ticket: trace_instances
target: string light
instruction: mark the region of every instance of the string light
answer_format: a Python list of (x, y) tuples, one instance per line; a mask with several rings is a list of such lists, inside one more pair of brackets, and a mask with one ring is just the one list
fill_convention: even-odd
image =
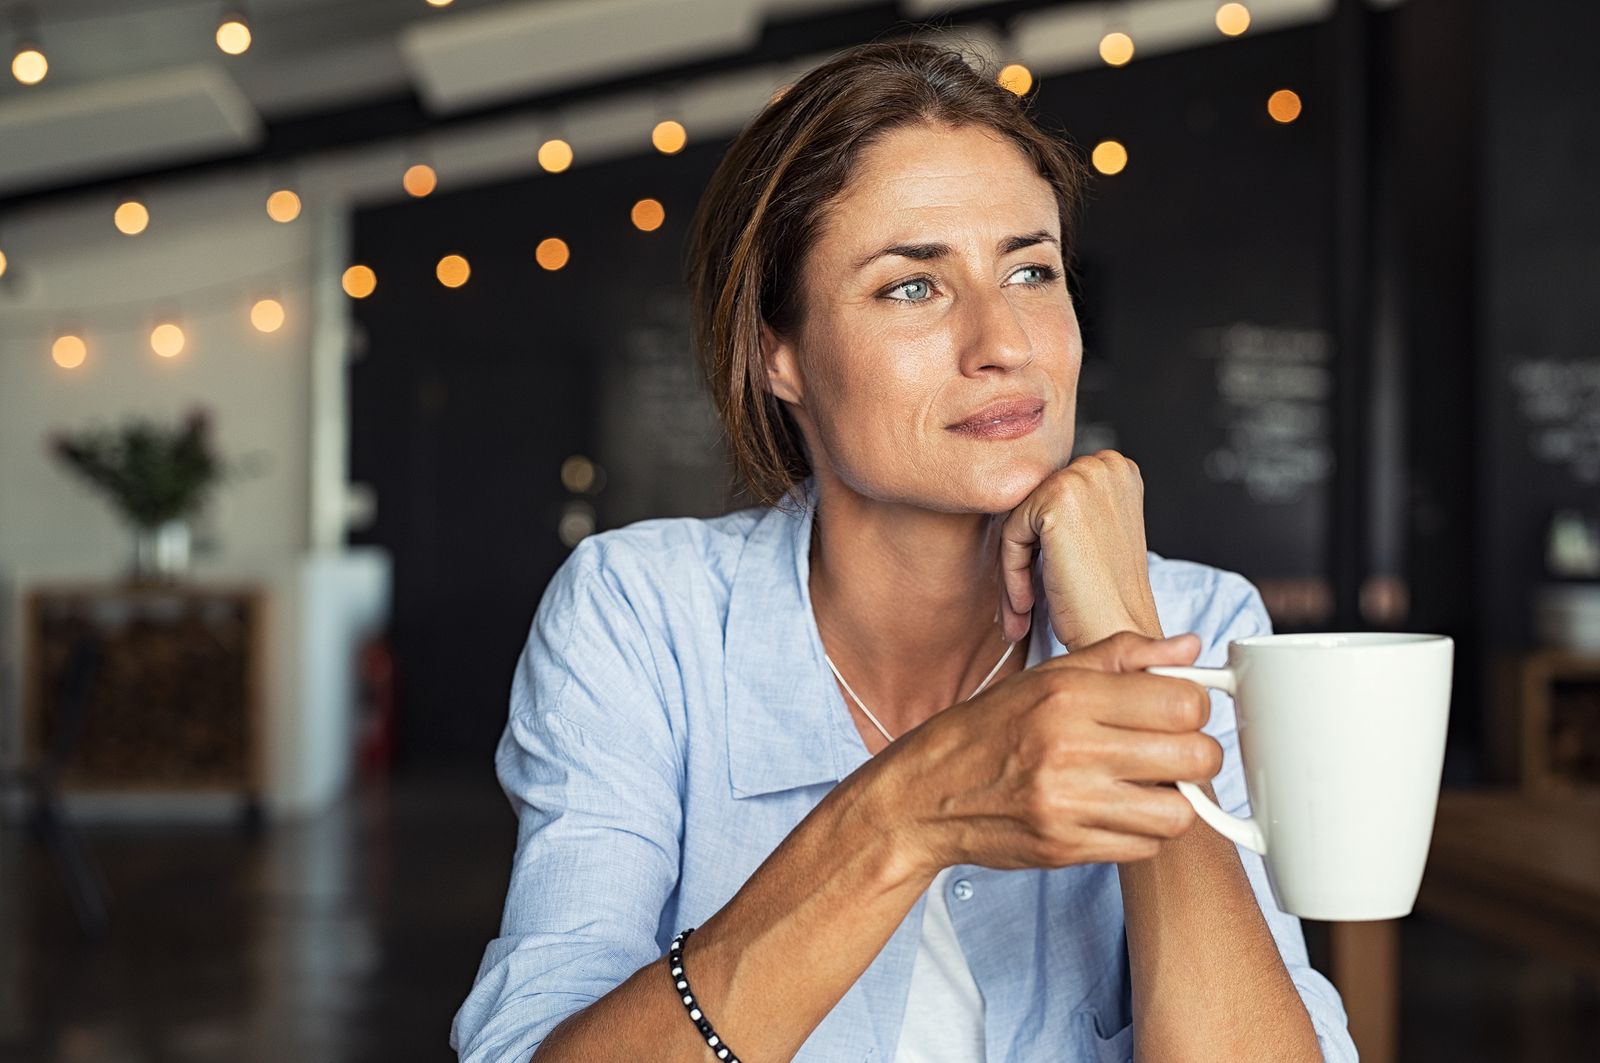
[(550, 237), (543, 240), (537, 245), (535, 256), (539, 265), (546, 270), (553, 271), (563, 268), (569, 260), (570, 254), (568, 246), (561, 238)]
[(586, 493), (593, 487), (597, 479), (597, 466), (585, 456), (574, 454), (565, 459), (560, 468), (560, 478), (563, 485), (570, 493)]
[(278, 300), (270, 298), (257, 300), (252, 306), (250, 312), (251, 324), (260, 332), (269, 334), (278, 330), (284, 323), (286, 317), (284, 308)]
[(1128, 34), (1114, 30), (1103, 37), (1099, 46), (1099, 55), (1109, 65), (1117, 67), (1126, 65), (1134, 56), (1134, 43)]
[(0, 277), (4, 277), (8, 263), (7, 257), (2, 249), (0, 252)]
[(422, 198), (432, 193), (437, 185), (437, 175), (432, 167), (424, 163), (417, 163), (408, 167), (402, 177), (402, 186), (408, 194), (415, 198)]
[(1249, 9), (1242, 3), (1230, 2), (1219, 5), (1215, 17), (1215, 22), (1219, 32), (1231, 37), (1242, 35), (1248, 28), (1251, 20)]
[(453, 2), (453, 0), (426, 0), (427, 4), (432, 7), (439, 8), (449, 7)]
[(659, 121), (653, 129), (651, 138), (653, 146), (661, 153), (669, 155), (675, 154), (682, 150), (687, 142), (687, 135), (684, 126), (675, 120)]
[(252, 42), (252, 35), (247, 21), (242, 11), (234, 11), (224, 16), (216, 31), (215, 40), (220, 50), (227, 54), (237, 56), (248, 50)]
[(1113, 140), (1103, 140), (1096, 145), (1092, 153), (1092, 162), (1096, 170), (1105, 175), (1114, 175), (1123, 171), (1128, 163), (1128, 154), (1126, 148), (1120, 142)]
[(460, 254), (448, 254), (441, 258), (436, 265), (436, 276), (440, 283), (448, 288), (459, 288), (466, 283), (470, 275), (470, 267), (468, 261)]
[(159, 356), (170, 359), (181, 353), (185, 345), (185, 335), (179, 326), (169, 321), (158, 325), (151, 331), (150, 342), (152, 350)]
[(145, 231), (149, 222), (149, 211), (139, 200), (130, 198), (119, 204), (114, 213), (114, 223), (116, 228), (125, 235), (137, 235)]
[(664, 221), (664, 207), (659, 201), (652, 198), (645, 198), (637, 201), (633, 206), (630, 213), (631, 219), (636, 228), (646, 232), (658, 230)]
[(67, 334), (57, 338), (52, 345), (52, 359), (60, 367), (69, 369), (76, 368), (86, 360), (87, 348), (83, 339), (77, 335)]
[(1271, 94), (1267, 106), (1269, 115), (1280, 124), (1287, 124), (1293, 122), (1300, 116), (1302, 109), (1302, 102), (1297, 93), (1288, 89), (1281, 89)]
[(353, 298), (360, 299), (370, 296), (376, 288), (376, 277), (374, 271), (366, 265), (357, 264), (345, 269), (341, 279), (341, 285), (346, 294)]
[(999, 71), (996, 80), (1000, 86), (1020, 97), (1026, 94), (1031, 88), (1034, 80), (1031, 71), (1024, 65), (1020, 63), (1013, 63), (1005, 66)]
[(563, 139), (554, 138), (543, 142), (538, 151), (538, 162), (543, 169), (551, 173), (560, 173), (569, 168), (573, 160), (573, 152), (569, 143)]
[(15, 80), (26, 86), (36, 85), (43, 80), (48, 72), (48, 61), (38, 44), (31, 42), (23, 42), (13, 55), (11, 69)]
[(266, 208), (268, 216), (273, 220), (280, 223), (288, 223), (299, 217), (302, 207), (301, 199), (296, 192), (286, 187), (274, 191), (267, 197)]

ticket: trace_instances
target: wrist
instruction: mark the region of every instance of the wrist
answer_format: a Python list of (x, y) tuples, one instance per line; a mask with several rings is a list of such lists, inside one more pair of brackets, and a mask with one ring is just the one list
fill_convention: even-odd
[(1062, 640), (1070, 650), (1076, 650), (1101, 641), (1123, 631), (1130, 631), (1154, 639), (1165, 638), (1159, 619), (1153, 610), (1136, 614), (1127, 613), (1107, 618), (1097, 618), (1075, 626), (1069, 639)]
[(926, 818), (915, 814), (915, 804), (919, 800), (916, 787), (910, 785), (901, 764), (905, 757), (890, 755), (903, 752), (892, 747), (875, 758), (839, 786), (836, 795), (842, 798), (836, 825), (841, 845), (856, 846), (872, 854), (872, 874), (875, 884), (886, 893), (904, 889), (920, 894), (941, 867)]

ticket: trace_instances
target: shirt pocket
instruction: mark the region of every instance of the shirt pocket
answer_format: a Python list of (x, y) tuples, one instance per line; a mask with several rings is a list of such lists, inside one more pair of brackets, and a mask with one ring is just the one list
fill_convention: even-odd
[(1078, 1011), (1075, 1016), (1081, 1049), (1081, 1058), (1087, 1063), (1132, 1063), (1133, 1047), (1133, 1026), (1131, 1022), (1109, 1033), (1105, 1029), (1099, 1014), (1093, 1011)]

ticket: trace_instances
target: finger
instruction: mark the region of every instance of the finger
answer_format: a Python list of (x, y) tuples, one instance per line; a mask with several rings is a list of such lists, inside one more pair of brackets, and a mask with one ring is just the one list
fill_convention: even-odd
[(1148, 859), (1160, 853), (1161, 840), (1147, 835), (1125, 833), (1086, 826), (1077, 829), (1071, 846), (1053, 846), (1050, 854), (1041, 860), (1046, 866), (1061, 867), (1090, 863), (1123, 863)]
[(1118, 784), (1172, 783), (1180, 780), (1196, 782), (1210, 781), (1222, 770), (1223, 748), (1213, 737), (1198, 731), (1167, 733), (1140, 731), (1122, 731), (1122, 737), (1109, 745), (1104, 760), (1107, 769)]
[(1132, 631), (1120, 632), (1083, 648), (1052, 659), (1048, 663), (1055, 667), (1071, 667), (1091, 669), (1107, 672), (1130, 673), (1141, 672), (1148, 667), (1166, 665), (1190, 665), (1197, 659), (1201, 646), (1198, 635), (1187, 633), (1156, 639)]
[(1198, 817), (1190, 803), (1173, 788), (1125, 783), (1119, 785), (1116, 795), (1085, 812), (1083, 822), (1089, 826), (1122, 834), (1161, 840), (1170, 840), (1181, 836), (1191, 828)]
[(1003, 628), (1009, 640), (1014, 642), (1026, 634), (1029, 616), (1034, 605), (1033, 566), (1041, 535), (1040, 517), (1041, 509), (1031, 496), (1009, 514), (1002, 525), (999, 555), (999, 577), (1002, 590), (1001, 601)]
[(1056, 665), (1053, 659), (1033, 669), (1041, 686), (1041, 696), (1055, 696), (1068, 711), (1084, 714), (1102, 725), (1133, 730), (1173, 733), (1199, 730), (1208, 722), (1211, 706), (1209, 694), (1204, 687), (1189, 681), (1137, 671), (1121, 674), (1089, 669), (1071, 669)]

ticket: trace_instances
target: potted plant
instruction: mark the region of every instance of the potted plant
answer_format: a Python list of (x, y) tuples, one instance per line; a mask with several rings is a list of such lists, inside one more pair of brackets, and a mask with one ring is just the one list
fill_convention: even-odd
[(208, 413), (198, 408), (191, 411), (177, 426), (167, 426), (146, 418), (130, 418), (119, 428), (92, 428), (74, 433), (55, 433), (49, 442), (52, 451), (63, 463), (104, 493), (134, 530), (132, 577), (136, 580), (172, 580), (187, 570), (191, 540), (189, 520), (228, 471), (213, 449)]

